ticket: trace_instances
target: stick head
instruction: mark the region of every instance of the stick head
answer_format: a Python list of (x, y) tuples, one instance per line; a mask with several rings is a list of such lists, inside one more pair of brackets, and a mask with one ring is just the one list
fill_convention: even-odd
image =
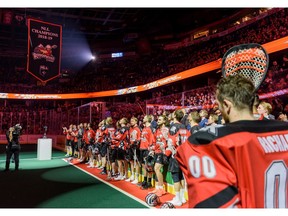
[(265, 78), (267, 73), (269, 62), (269, 58), (267, 53), (265, 49), (260, 45), (255, 43), (249, 44), (243, 44), (235, 46), (231, 48), (227, 51), (223, 57), (222, 62), (222, 73), (223, 77), (233, 76), (237, 74), (240, 74), (253, 82), (256, 90), (258, 89)]

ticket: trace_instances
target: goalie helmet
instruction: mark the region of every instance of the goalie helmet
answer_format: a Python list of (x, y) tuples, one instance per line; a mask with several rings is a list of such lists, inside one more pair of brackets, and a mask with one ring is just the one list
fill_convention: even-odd
[(241, 44), (233, 47), (228, 50), (224, 55), (222, 61), (222, 73), (223, 77), (234, 76), (239, 74), (253, 82), (256, 92), (265, 78), (268, 70), (269, 64), (269, 57), (265, 49), (261, 45), (254, 43), (250, 43), (248, 44)]
[(150, 206), (154, 207), (158, 205), (160, 203), (160, 199), (159, 198), (155, 193), (151, 193), (149, 194), (145, 197), (145, 199), (146, 203)]
[(175, 207), (172, 203), (168, 202), (166, 202), (162, 204), (160, 208), (167, 208), (165, 209), (175, 208)]

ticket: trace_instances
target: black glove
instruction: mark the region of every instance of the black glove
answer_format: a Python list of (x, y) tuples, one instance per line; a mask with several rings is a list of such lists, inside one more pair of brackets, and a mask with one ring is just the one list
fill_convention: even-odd
[(139, 141), (135, 141), (134, 143), (133, 141), (132, 148), (136, 149), (139, 148), (140, 141), (139, 143)]
[(125, 150), (124, 149), (124, 142), (120, 142), (120, 144), (118, 148), (121, 149)]

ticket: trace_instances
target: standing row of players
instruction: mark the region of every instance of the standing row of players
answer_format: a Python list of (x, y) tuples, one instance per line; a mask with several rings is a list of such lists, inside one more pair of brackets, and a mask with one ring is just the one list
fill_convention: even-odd
[[(168, 169), (171, 173), (174, 184), (175, 197), (170, 202), (177, 207), (187, 202), (184, 195), (185, 189), (185, 181), (177, 161), (174, 157), (179, 146), (193, 133), (201, 128), (199, 124), (201, 120), (200, 114), (196, 111), (191, 112), (187, 117), (187, 121), (189, 121), (189, 129), (182, 123), (185, 113), (181, 110), (176, 110), (170, 116), (162, 115), (158, 116), (157, 121), (157, 126), (152, 127), (153, 115), (145, 115), (143, 121), (143, 125), (139, 127), (137, 118), (133, 117), (129, 121), (126, 117), (119, 120), (114, 128), (113, 119), (109, 117), (99, 123), (98, 128), (94, 131), (91, 124), (70, 125), (69, 128), (64, 127), (63, 132), (66, 136), (66, 140), (67, 156), (71, 158), (77, 155), (80, 162), (86, 162), (91, 168), (96, 167), (102, 169), (100, 174), (107, 175), (107, 180), (124, 180), (133, 184), (137, 184), (142, 189), (147, 189), (152, 187), (151, 181), (153, 173), (155, 173), (155, 190), (150, 191), (158, 196), (163, 196), (166, 192), (164, 185), (162, 166), (168, 166)], [(128, 171), (130, 167), (130, 176), (128, 176)]]

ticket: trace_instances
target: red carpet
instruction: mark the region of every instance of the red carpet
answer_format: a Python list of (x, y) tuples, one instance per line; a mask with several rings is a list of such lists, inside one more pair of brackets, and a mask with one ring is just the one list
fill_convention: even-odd
[[(153, 191), (155, 189), (153, 188), (146, 190), (142, 190), (140, 187), (129, 182), (123, 181), (118, 181), (112, 180), (108, 181), (107, 179), (107, 175), (101, 175), (100, 172), (102, 171), (96, 168), (87, 168), (87, 164), (80, 163), (75, 160), (77, 159), (73, 159), (72, 164), (85, 171), (101, 179), (106, 182), (107, 182), (120, 189), (145, 202), (145, 198), (149, 191)], [(167, 193), (159, 198), (161, 203), (155, 208), (160, 208), (161, 204), (173, 199), (174, 195), (169, 193)], [(188, 208), (188, 203), (186, 203), (180, 207), (175, 207), (178, 208)]]

